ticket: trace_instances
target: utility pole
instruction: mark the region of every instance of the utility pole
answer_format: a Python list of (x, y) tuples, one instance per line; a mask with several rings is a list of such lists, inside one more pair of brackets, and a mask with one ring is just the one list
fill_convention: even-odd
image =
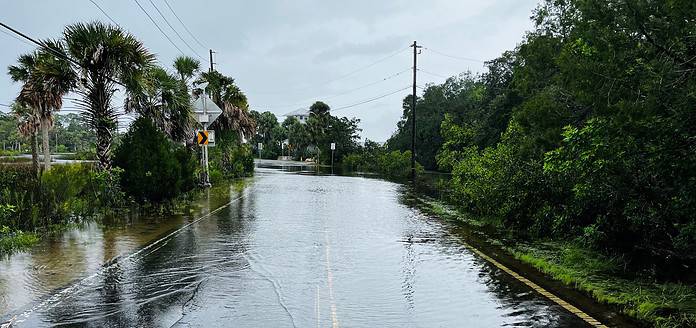
[(210, 71), (211, 73), (214, 69), (214, 66), (213, 55), (215, 52), (211, 49), (209, 50), (210, 62)]
[[(204, 144), (202, 148), (202, 158), (204, 169), (202, 184), (205, 187), (211, 187), (209, 172), (209, 168), (208, 145)], [(214, 52), (211, 48), (209, 51), (210, 59), (210, 72), (214, 71), (214, 67), (213, 56)], [(203, 110), (205, 116), (208, 112), (207, 107), (207, 102), (203, 94)], [(202, 122), (203, 127), (203, 131), (207, 131), (209, 123), (207, 118), (204, 123)], [(205, 90), (202, 91), (205, 93)]]
[(417, 61), (418, 49), (422, 46), (418, 46), (415, 40), (411, 46), (413, 49), (413, 75), (412, 98), (411, 118), (412, 122), (411, 143), (411, 179), (415, 182), (416, 174), (416, 152), (415, 147), (416, 139), (415, 135), (416, 131), (416, 86), (417, 80), (416, 76), (417, 72)]

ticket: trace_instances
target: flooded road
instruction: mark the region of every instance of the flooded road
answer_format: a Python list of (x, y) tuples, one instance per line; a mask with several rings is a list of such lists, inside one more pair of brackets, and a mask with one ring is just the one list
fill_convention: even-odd
[[(399, 184), (369, 178), (313, 175), (259, 167), (255, 176), (242, 185), (213, 190), (198, 209), (159, 225), (152, 224), (113, 231), (101, 226), (91, 225), (46, 244), (31, 252), (16, 255), (0, 262), (0, 317), (3, 321), (14, 318), (17, 327), (70, 326), (113, 327), (456, 327), (530, 326), (535, 327), (586, 327), (585, 322), (472, 253), (439, 222), (404, 204), (405, 188)], [(59, 259), (67, 258), (76, 262), (69, 265)], [(56, 269), (62, 265), (71, 268), (65, 272)]]

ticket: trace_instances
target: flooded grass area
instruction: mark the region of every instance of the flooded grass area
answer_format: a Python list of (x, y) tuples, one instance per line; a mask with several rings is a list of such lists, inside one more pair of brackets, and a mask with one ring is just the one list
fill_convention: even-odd
[(466, 225), (469, 235), (474, 235), (483, 242), (494, 247), (526, 265), (528, 270), (532, 268), (542, 273), (551, 279), (580, 292), (601, 304), (605, 304), (638, 321), (636, 324), (659, 327), (687, 327), (696, 326), (696, 285), (670, 282), (660, 282), (635, 272), (628, 270), (626, 264), (621, 258), (611, 257), (583, 246), (575, 242), (551, 241), (540, 241), (534, 242), (514, 240), (502, 233), (493, 231), (491, 224), (463, 214), (447, 204), (425, 196), (415, 196), (419, 207), (431, 214), (459, 225)]
[(190, 193), (173, 208), (159, 213), (154, 209), (128, 212), (119, 211), (82, 222), (54, 228), (40, 235), (26, 234), (20, 239), (4, 238), (3, 243), (10, 243), (7, 251), (0, 260), (0, 313), (4, 314), (16, 312), (39, 299), (45, 298), (53, 292), (97, 271), (105, 264), (132, 253), (192, 220), (225, 203), (230, 195), (241, 192), (247, 181), (239, 180), (227, 185), (206, 190), (197, 190)]

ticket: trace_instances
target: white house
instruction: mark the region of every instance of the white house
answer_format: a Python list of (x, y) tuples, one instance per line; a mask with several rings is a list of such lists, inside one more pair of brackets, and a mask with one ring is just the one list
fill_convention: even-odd
[(309, 113), (310, 113), (308, 109), (298, 109), (289, 113), (285, 114), (285, 117), (295, 117), (299, 122), (304, 124), (307, 120), (309, 117)]

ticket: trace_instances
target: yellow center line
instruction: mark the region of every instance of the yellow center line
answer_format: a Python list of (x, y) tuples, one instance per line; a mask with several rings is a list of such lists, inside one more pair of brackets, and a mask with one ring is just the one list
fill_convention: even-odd
[(317, 328), (320, 328), (321, 326), (320, 306), (320, 289), (318, 284), (316, 287), (316, 299), (315, 303), (316, 319)]
[(469, 244), (463, 241), (462, 240), (463, 245), (480, 257), (492, 264), (496, 267), (507, 273), (517, 280), (523, 283), (542, 295), (549, 299), (580, 318), (592, 326), (595, 327), (607, 328), (607, 326), (603, 324), (588, 314), (567, 302), (538, 285), (517, 273)]
[(331, 309), (332, 327), (337, 328), (339, 327), (339, 323), (337, 317), (337, 312), (334, 295), (333, 288), (333, 274), (331, 269), (330, 254), (330, 247), (329, 240), (328, 231), (325, 230), (325, 243), (326, 263), (327, 277), (327, 281), (329, 292), (329, 296), (331, 305)]

